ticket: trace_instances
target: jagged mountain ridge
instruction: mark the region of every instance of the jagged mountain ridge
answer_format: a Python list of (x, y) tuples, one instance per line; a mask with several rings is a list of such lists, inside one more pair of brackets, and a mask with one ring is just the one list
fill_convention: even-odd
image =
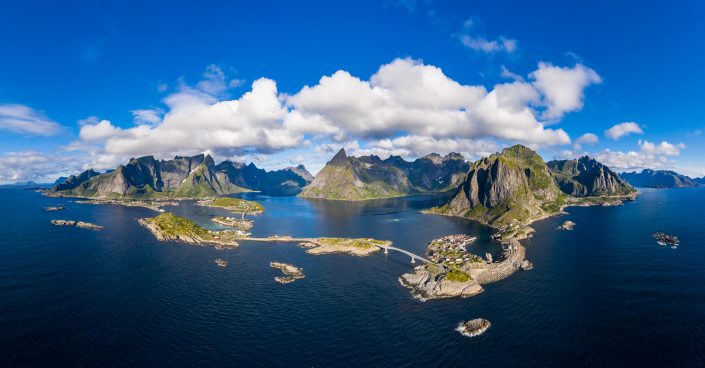
[[(190, 157), (177, 156), (172, 160), (157, 160), (152, 156), (133, 158), (125, 165), (121, 165), (114, 169), (101, 175), (90, 169), (76, 176), (72, 176), (63, 183), (54, 186), (53, 191), (61, 194), (94, 197), (201, 197), (228, 194), (254, 190), (272, 194), (289, 193), (297, 193), (308, 181), (290, 169), (268, 172), (258, 168), (252, 164), (246, 166), (242, 164), (235, 164), (229, 161), (216, 165), (212, 156), (201, 154)], [(296, 171), (303, 172), (306, 168), (297, 168)]]
[(325, 166), (316, 176), (312, 182), (300, 193), (301, 197), (343, 200), (360, 200), (406, 196), (414, 194), (435, 193), (453, 190), (462, 180), (469, 166), (460, 154), (450, 154), (443, 157), (437, 154), (428, 155), (411, 162), (405, 160), (398, 156), (391, 156), (384, 160), (376, 156), (349, 157), (342, 148)]
[(589, 157), (574, 160), (554, 161), (546, 164), (536, 152), (522, 145), (516, 145), (473, 163), (464, 181), (455, 194), (447, 203), (432, 210), (437, 213), (467, 217), (495, 226), (502, 227), (509, 225), (525, 225), (538, 219), (560, 212), (562, 207), (571, 202), (590, 200), (591, 204), (599, 203), (600, 199), (619, 197), (627, 199), (635, 196), (637, 192), (609, 168)]
[(626, 172), (621, 174), (623, 178), (636, 187), (678, 188), (687, 188), (705, 184), (702, 178), (691, 178), (673, 171), (665, 170), (657, 170), (645, 169), (640, 172)]
[(635, 192), (634, 188), (621, 177), (606, 166), (592, 158), (588, 156), (584, 156), (577, 159), (548, 161), (547, 165), (553, 174), (560, 189), (565, 193), (576, 197), (610, 195), (627, 195)]

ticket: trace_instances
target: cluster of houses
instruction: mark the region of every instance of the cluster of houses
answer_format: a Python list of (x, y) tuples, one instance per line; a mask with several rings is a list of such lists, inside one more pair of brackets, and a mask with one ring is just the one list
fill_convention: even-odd
[(482, 261), (482, 258), (467, 251), (467, 246), (477, 238), (465, 235), (459, 234), (457, 235), (451, 235), (431, 241), (427, 249), (427, 257), (433, 262), (449, 266), (461, 266), (467, 262), (473, 262)]

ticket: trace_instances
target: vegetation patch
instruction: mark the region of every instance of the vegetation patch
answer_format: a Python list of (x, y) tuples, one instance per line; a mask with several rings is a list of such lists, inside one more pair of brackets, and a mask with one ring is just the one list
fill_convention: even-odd
[(237, 213), (243, 213), (247, 214), (260, 213), (264, 211), (264, 207), (259, 203), (255, 201), (250, 201), (237, 198), (227, 197), (219, 197), (210, 202), (210, 206), (226, 208), (227, 209)]
[(470, 280), (471, 278), (468, 274), (462, 271), (456, 269), (452, 269), (447, 273), (446, 278), (448, 281), (457, 282), (466, 282)]

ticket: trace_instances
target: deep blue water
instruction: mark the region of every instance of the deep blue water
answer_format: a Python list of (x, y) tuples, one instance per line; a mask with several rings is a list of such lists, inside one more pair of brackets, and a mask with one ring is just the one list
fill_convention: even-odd
[[(486, 292), (473, 298), (418, 302), (396, 279), (412, 268), (408, 258), (400, 254), (354, 257), (346, 255), (311, 256), (292, 244), (243, 244), (237, 249), (220, 251), (207, 247), (158, 242), (134, 220), (156, 214), (148, 209), (76, 204), (68, 199), (45, 198), (36, 193), (15, 188), (0, 189), (0, 366), (242, 366), (385, 366), (441, 366), (705, 366), (705, 189), (657, 190), (645, 189), (637, 201), (617, 207), (570, 208), (570, 214), (535, 223), (536, 237), (525, 242), (534, 270), (514, 273), (510, 278), (485, 286)], [(267, 210), (255, 218), (254, 235), (351, 236), (394, 240), (396, 246), (422, 253), (428, 240), (452, 233), (467, 233), (480, 237), (472, 250), (480, 254), (499, 249), (489, 238), (491, 230), (470, 221), (418, 213), (439, 199), (421, 197), (355, 204), (287, 198), (257, 197)], [(269, 261), (287, 261), (303, 268), (307, 278), (283, 286), (273, 281), (280, 271), (269, 268)], [(459, 321), (478, 317), (490, 319), (493, 327), (481, 337), (465, 338), (453, 330)], [(185, 203), (170, 210), (214, 228), (209, 216), (226, 213)], [(49, 221), (56, 218), (90, 221), (106, 227), (101, 232), (52, 226)], [(659, 246), (650, 235), (656, 231), (672, 232), (682, 239), (678, 250)], [(578, 224), (573, 232), (554, 230), (567, 218)], [(44, 212), (44, 206), (60, 204), (68, 208), (62, 212)], [(212, 261), (219, 256), (230, 261), (227, 268), (218, 268)]]

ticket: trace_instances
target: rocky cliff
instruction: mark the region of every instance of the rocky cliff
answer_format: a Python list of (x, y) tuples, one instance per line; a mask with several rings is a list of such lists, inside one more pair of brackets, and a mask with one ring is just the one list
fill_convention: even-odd
[(435, 193), (452, 190), (461, 182), (469, 166), (460, 154), (450, 154), (443, 157), (436, 154), (429, 155), (410, 162), (406, 161), (398, 156), (392, 156), (384, 160), (376, 156), (349, 157), (342, 148), (316, 176), (312, 182), (304, 189), (300, 196), (304, 197), (343, 200), (360, 200), (406, 196), (415, 194), (430, 193)]
[(558, 187), (550, 171), (540, 156), (529, 148), (520, 145), (516, 145), (505, 149), (501, 152), (482, 159), (473, 163), (464, 181), (455, 194), (446, 204), (434, 210), (443, 214), (465, 216), (491, 225), (520, 224), (559, 211), (565, 197)]
[(593, 196), (616, 195), (628, 195), (634, 193), (635, 189), (621, 177), (606, 166), (602, 164), (594, 159), (587, 156), (584, 156), (578, 159), (564, 160), (556, 160), (548, 162), (547, 165), (555, 178), (560, 189), (567, 194), (578, 197)]
[(699, 182), (700, 179), (693, 179), (689, 177), (673, 171), (644, 169), (640, 172), (622, 173), (622, 177), (627, 181), (634, 186), (639, 187), (677, 188), (678, 187), (695, 187), (699, 185), (705, 184), (705, 182)]
[(93, 177), (100, 175), (100, 174), (92, 169), (89, 169), (77, 175), (73, 175), (61, 181), (57, 180), (56, 184), (54, 185), (53, 189), (57, 191), (68, 190), (75, 188), (81, 184), (87, 181)]
[[(210, 155), (202, 154), (190, 157), (177, 156), (172, 160), (157, 160), (152, 156), (133, 158), (127, 164), (119, 166), (114, 170), (102, 174), (89, 170), (77, 176), (73, 176), (53, 188), (54, 192), (64, 195), (72, 195), (90, 197), (190, 197), (203, 197), (235, 193), (253, 190), (268, 192), (271, 188), (278, 193), (295, 194), (309, 181), (289, 169), (270, 172), (257, 168), (253, 163), (247, 166), (226, 161), (217, 165)], [(304, 168), (297, 170), (303, 174)]]

